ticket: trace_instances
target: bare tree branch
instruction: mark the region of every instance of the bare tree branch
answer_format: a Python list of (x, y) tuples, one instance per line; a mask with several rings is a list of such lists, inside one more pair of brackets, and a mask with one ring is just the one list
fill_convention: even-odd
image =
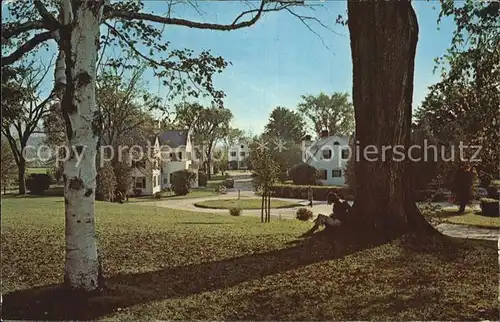
[(21, 46), (15, 51), (6, 57), (2, 57), (1, 62), (1, 66), (11, 65), (12, 64), (21, 58), (27, 53), (33, 49), (40, 44), (48, 40), (53, 38), (51, 32), (44, 32), (36, 35)]
[(38, 12), (42, 17), (47, 26), (48, 26), (52, 29), (56, 29), (60, 28), (60, 24), (56, 18), (51, 15), (46, 8), (40, 0), (34, 0), (34, 5)]
[[(147, 13), (133, 12), (122, 10), (116, 10), (109, 6), (104, 7), (104, 18), (109, 19), (141, 20), (142, 20), (164, 24), (185, 26), (191, 28), (217, 30), (226, 31), (238, 29), (250, 26), (256, 23), (264, 12), (274, 11), (278, 11), (290, 6), (300, 3), (300, 1), (292, 1), (285, 4), (268, 9), (265, 9), (265, 5), (270, 2), (266, 0), (262, 0), (259, 9), (246, 11), (241, 14), (234, 20), (232, 24), (223, 24), (205, 23), (176, 18), (164, 17)], [(238, 22), (242, 17), (252, 13), (257, 13), (250, 19), (242, 22)]]
[(24, 32), (40, 29), (46, 29), (46, 24), (41, 20), (37, 21), (33, 21), (22, 23), (6, 23), (1, 26), (2, 32), (1, 38), (2, 36), (2, 42), (20, 34)]

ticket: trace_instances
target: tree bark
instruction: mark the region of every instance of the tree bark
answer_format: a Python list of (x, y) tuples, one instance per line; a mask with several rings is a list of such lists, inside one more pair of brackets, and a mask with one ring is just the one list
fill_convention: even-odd
[[(96, 86), (96, 63), (99, 39), (99, 26), (102, 13), (103, 1), (72, 1), (62, 0), (62, 16), (67, 18), (60, 32), (60, 49), (64, 53), (65, 67), (66, 84), (61, 105), (66, 126), (67, 140), (70, 156), (64, 166), (66, 239), (65, 274), (65, 284), (72, 289), (91, 291), (98, 288), (99, 280), (98, 274), (99, 268), (95, 227), (95, 209), (94, 205), (96, 182), (96, 142), (100, 127), (96, 104), (95, 90)], [(73, 18), (70, 25), (68, 20), (73, 13)]]
[(25, 179), (26, 165), (25, 160), (22, 154), (21, 152), (21, 154), (18, 166), (18, 173), (19, 187), (18, 191), (19, 195), (23, 195), (26, 194), (26, 183)]
[(265, 199), (265, 191), (262, 192), (261, 207), (261, 221), (263, 224), (264, 220), (264, 215)]
[[(364, 231), (364, 236), (385, 241), (405, 233), (428, 231), (432, 228), (420, 213), (412, 197), (410, 164), (407, 157), (402, 161), (395, 160), (399, 155), (386, 150), (384, 159), (383, 147), (393, 147), (400, 145), (407, 149), (410, 143), (410, 134), (415, 56), (418, 37), (418, 26), (416, 16), (409, 0), (401, 1), (364, 1), (350, 0), (348, 4), (348, 22), (350, 33), (353, 68), (353, 100), (355, 109), (356, 133), (360, 151), (359, 162), (355, 162), (356, 190), (356, 198), (348, 224), (352, 229)], [(363, 155), (363, 151), (368, 146), (375, 146), (379, 153)]]

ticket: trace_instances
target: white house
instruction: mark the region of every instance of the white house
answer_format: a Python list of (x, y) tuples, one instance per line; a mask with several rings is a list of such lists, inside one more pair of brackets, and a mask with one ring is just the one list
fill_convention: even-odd
[(312, 142), (310, 136), (306, 136), (303, 141), (302, 157), (302, 161), (312, 166), (318, 170), (321, 178), (320, 180), (323, 185), (345, 185), (345, 171), (349, 155), (349, 136), (335, 135), (329, 136), (328, 131), (323, 131), (318, 141)]
[(194, 172), (196, 176), (195, 180), (191, 183), (191, 187), (195, 188), (198, 187), (198, 176), (199, 162), (196, 160), (191, 141), (191, 134), (186, 130), (172, 130), (168, 131), (165, 131), (159, 134), (158, 137), (159, 144), (161, 148), (161, 188), (171, 188), (172, 175), (175, 171), (182, 170), (188, 170)]
[(125, 135), (110, 140), (110, 136), (108, 132), (102, 137), (100, 142), (101, 164), (112, 159), (128, 164), (130, 167), (132, 182), (127, 194), (132, 196), (143, 195), (152, 195), (161, 190), (160, 153), (160, 148), (158, 138), (150, 133), (137, 129), (135, 129)]
[(148, 157), (142, 157), (143, 161), (137, 161), (139, 162), (132, 161), (132, 169), (131, 173), (132, 179), (132, 186), (129, 192), (132, 195), (153, 195), (156, 193), (161, 191), (161, 182), (160, 159), (160, 145), (157, 137), (155, 137), (149, 141), (147, 145), (148, 150), (143, 152), (144, 154), (149, 153)]
[(247, 142), (241, 140), (233, 146), (229, 148), (228, 153), (228, 157), (229, 169), (234, 170), (247, 169), (247, 163), (249, 155), (249, 146)]

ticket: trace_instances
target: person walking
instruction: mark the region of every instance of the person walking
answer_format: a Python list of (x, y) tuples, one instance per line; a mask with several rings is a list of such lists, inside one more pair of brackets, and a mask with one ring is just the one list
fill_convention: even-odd
[(309, 207), (313, 208), (313, 190), (311, 186), (309, 186), (308, 189), (308, 193)]

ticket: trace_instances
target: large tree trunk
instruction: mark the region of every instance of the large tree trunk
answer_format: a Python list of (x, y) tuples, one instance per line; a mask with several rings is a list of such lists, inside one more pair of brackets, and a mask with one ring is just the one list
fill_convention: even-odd
[[(408, 148), (410, 141), (410, 134), (415, 54), (418, 37), (418, 26), (415, 13), (409, 1), (361, 1), (353, 0), (348, 2), (348, 22), (350, 33), (353, 68), (353, 100), (355, 109), (356, 135), (361, 153), (359, 160), (355, 165), (356, 187), (356, 197), (350, 222), (353, 229), (366, 230), (364, 236), (385, 241), (408, 232), (420, 232), (431, 227), (420, 213), (412, 197), (410, 164), (407, 158), (402, 162), (394, 160), (399, 155), (387, 150), (384, 161), (382, 148), (400, 145)], [(363, 152), (366, 146), (375, 146), (378, 150), (378, 154), (368, 154), (364, 157)]]
[[(65, 121), (70, 157), (64, 166), (66, 237), (65, 282), (70, 288), (90, 291), (98, 288), (98, 276), (99, 268), (95, 227), (95, 210), (94, 206), (96, 182), (96, 142), (100, 127), (96, 104), (95, 90), (96, 86), (96, 62), (99, 39), (99, 28), (102, 11), (102, 1), (74, 1), (62, 0), (62, 14), (66, 26), (60, 30), (60, 49), (64, 52), (65, 68), (66, 84), (61, 105)], [(70, 20), (70, 11), (74, 14), (71, 24), (67, 24)]]
[(24, 158), (21, 152), (21, 155), (19, 159), (18, 169), (18, 173), (19, 189), (18, 188), (19, 195), (23, 195), (26, 194), (26, 184), (25, 177), (26, 167), (26, 163)]

